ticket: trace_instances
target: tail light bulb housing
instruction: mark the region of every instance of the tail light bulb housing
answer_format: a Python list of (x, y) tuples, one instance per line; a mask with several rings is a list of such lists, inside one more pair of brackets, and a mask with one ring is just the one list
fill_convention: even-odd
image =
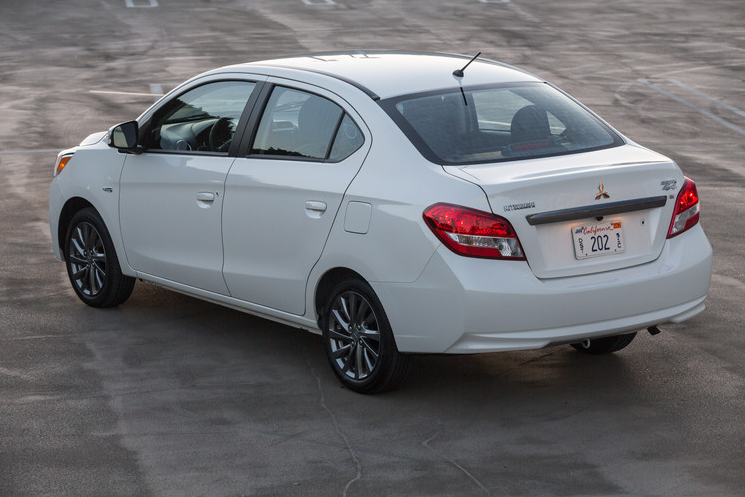
[(452, 251), (463, 256), (496, 259), (519, 260), (526, 260), (515, 231), (507, 219), (486, 212), (450, 204), (440, 203), (431, 206), (424, 211), (423, 216), (426, 224), (441, 241)]
[(668, 233), (667, 238), (672, 238), (688, 230), (699, 222), (699, 198), (694, 181), (689, 178), (685, 177), (683, 185), (677, 197), (673, 215)]

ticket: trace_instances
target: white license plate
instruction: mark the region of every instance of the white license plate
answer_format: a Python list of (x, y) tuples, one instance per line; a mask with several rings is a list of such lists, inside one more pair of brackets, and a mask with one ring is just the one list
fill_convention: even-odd
[(610, 221), (612, 222), (599, 223), (573, 227), (572, 230), (575, 252), (575, 257), (579, 260), (594, 257), (623, 253), (625, 249), (622, 226), (620, 221)]

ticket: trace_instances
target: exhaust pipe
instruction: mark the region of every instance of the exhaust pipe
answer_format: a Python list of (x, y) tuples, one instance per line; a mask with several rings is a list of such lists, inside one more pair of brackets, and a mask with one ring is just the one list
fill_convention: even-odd
[(647, 328), (647, 330), (652, 336), (659, 334), (661, 331), (656, 325), (655, 326), (651, 326)]

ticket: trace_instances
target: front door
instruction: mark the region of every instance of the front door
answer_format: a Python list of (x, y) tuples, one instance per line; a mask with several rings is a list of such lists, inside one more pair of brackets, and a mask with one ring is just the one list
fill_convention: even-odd
[(144, 276), (151, 276), (227, 296), (228, 291), (222, 276), (223, 254), (221, 223), (225, 180), (235, 158), (228, 155), (235, 130), (256, 83), (243, 81), (220, 81), (205, 84), (192, 89), (168, 102), (154, 115), (151, 125), (144, 127), (141, 141), (147, 150), (140, 155), (127, 155), (120, 182), (120, 221), (128, 264)]

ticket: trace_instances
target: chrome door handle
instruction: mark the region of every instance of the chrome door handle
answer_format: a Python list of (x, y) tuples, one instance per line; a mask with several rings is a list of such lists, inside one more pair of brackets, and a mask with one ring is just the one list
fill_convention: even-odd
[(196, 198), (198, 201), (207, 202), (213, 202), (215, 199), (215, 194), (210, 192), (199, 192), (196, 194)]
[(320, 201), (305, 201), (305, 210), (312, 211), (322, 213), (327, 209), (327, 203)]

